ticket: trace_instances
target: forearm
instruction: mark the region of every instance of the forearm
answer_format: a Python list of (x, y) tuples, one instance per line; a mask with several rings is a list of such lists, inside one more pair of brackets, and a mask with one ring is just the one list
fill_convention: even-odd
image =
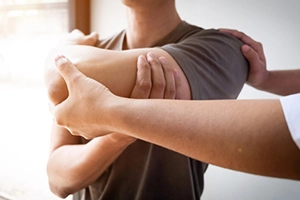
[(48, 161), (47, 169), (49, 184), (52, 192), (61, 197), (65, 197), (78, 191), (81, 189), (86, 187), (95, 181), (114, 161), (123, 151), (126, 147), (132, 143), (135, 140), (119, 134), (113, 134), (97, 138), (96, 138), (86, 144), (78, 145), (64, 145), (58, 148), (54, 151), (51, 154)]
[(255, 101), (188, 101), (178, 101), (154, 100), (150, 101), (146, 100), (136, 101), (125, 100), (125, 105), (120, 104), (116, 106), (115, 112), (119, 114), (114, 123), (116, 128), (126, 131), (127, 134), (149, 142), (157, 144), (205, 162), (226, 168), (251, 173), (262, 175), (293, 179), (300, 179), (300, 154), (289, 133), (282, 111), (279, 101), (275, 100)]
[(269, 74), (267, 81), (261, 86), (258, 89), (262, 90), (276, 94), (285, 96), (286, 95), (294, 94), (300, 92), (300, 71), (299, 69), (297, 70), (278, 70), (270, 71)]
[(182, 82), (177, 90), (183, 96), (181, 98), (190, 99), (190, 91), (188, 83), (182, 71), (174, 59), (166, 52), (158, 48), (150, 48), (121, 51), (116, 51), (106, 50), (88, 46), (78, 45), (62, 45), (55, 49), (50, 55), (47, 60), (45, 74), (45, 81), (49, 97), (53, 104), (57, 104), (64, 100), (68, 95), (67, 88), (65, 82), (59, 74), (55, 66), (54, 59), (55, 55), (63, 55), (67, 57), (75, 64), (77, 68), (87, 76), (103, 84), (111, 90), (115, 94), (119, 96), (128, 97), (130, 96), (132, 89), (135, 83), (136, 77), (137, 59), (139, 55), (145, 55), (150, 51), (154, 53), (158, 56), (163, 56), (168, 59), (169, 64), (172, 68), (177, 69), (179, 74), (182, 78)]

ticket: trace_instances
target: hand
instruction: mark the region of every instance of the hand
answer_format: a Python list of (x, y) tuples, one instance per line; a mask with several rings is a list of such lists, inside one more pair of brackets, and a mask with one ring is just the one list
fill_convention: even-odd
[[(56, 57), (56, 65), (59, 72), (66, 82), (69, 94), (68, 98), (60, 104), (50, 107), (51, 112), (56, 120), (57, 124), (66, 128), (74, 135), (79, 135), (88, 139), (113, 132), (113, 130), (108, 130), (106, 129), (113, 120), (108, 117), (110, 116), (104, 114), (109, 113), (109, 105), (118, 100), (119, 98), (114, 95), (104, 86), (98, 82), (83, 75), (69, 60), (62, 56)], [(176, 83), (179, 78), (176, 71), (172, 70), (168, 65), (167, 61), (163, 58), (157, 58), (152, 54), (148, 54), (147, 59), (141, 55), (138, 60), (138, 64), (137, 81), (130, 98), (165, 98), (174, 99), (176, 96)]]
[(227, 33), (232, 35), (239, 39), (246, 44), (242, 46), (242, 51), (244, 55), (248, 60), (250, 65), (249, 75), (248, 76), (247, 83), (252, 86), (258, 89), (261, 89), (265, 85), (268, 80), (269, 76), (269, 73), (266, 68), (266, 59), (264, 54), (263, 47), (261, 43), (254, 40), (250, 37), (242, 32), (236, 30), (226, 29), (220, 29), (221, 32)]
[[(177, 71), (172, 70), (169, 65), (167, 61), (164, 57), (157, 58), (154, 53), (148, 53), (147, 58), (144, 56), (139, 56), (137, 64), (137, 74), (136, 83), (132, 91), (130, 98), (143, 99), (175, 99), (176, 95), (176, 79), (178, 79)], [(115, 134), (114, 137), (121, 137), (122, 141), (125, 138), (120, 135), (122, 134)], [(131, 136), (127, 136), (128, 138), (132, 138)]]
[(57, 124), (69, 130), (73, 135), (82, 136), (87, 139), (91, 139), (97, 134), (97, 136), (111, 133), (113, 130), (105, 130), (113, 120), (108, 117), (109, 116), (104, 114), (108, 113), (109, 105), (119, 98), (114, 95), (104, 86), (98, 82), (92, 79), (87, 77), (78, 70), (68, 59), (63, 56), (59, 56), (54, 60), (60, 74), (66, 82), (69, 93), (68, 98), (62, 102), (56, 105), (50, 104), (50, 110), (55, 119)]
[(70, 33), (68, 34), (66, 38), (61, 41), (62, 44), (79, 45), (95, 46), (97, 43), (99, 37), (98, 33), (94, 32), (93, 32), (88, 35), (84, 35), (84, 33), (77, 29), (75, 29)]
[(178, 74), (176, 70), (171, 69), (167, 60), (163, 57), (158, 58), (156, 55), (151, 52), (147, 54), (147, 57), (143, 56), (139, 56), (137, 66), (137, 76), (136, 83), (131, 94), (131, 98), (148, 99), (148, 98), (155, 99), (180, 99), (180, 95), (175, 88), (179, 87), (180, 80)]

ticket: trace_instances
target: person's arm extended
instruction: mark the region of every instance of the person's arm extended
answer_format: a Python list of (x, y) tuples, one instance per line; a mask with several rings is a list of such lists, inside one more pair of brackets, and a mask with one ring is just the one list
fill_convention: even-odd
[[(292, 139), (287, 126), (279, 100), (228, 100), (206, 101), (142, 100), (134, 100), (115, 96), (100, 84), (84, 76), (66, 59), (62, 59), (56, 64), (67, 82), (70, 95), (67, 100), (52, 108), (52, 112), (58, 124), (68, 127), (73, 134), (80, 135), (90, 138), (116, 131), (121, 131), (125, 134), (162, 146), (196, 159), (222, 167), (249, 173), (268, 176), (300, 180), (300, 152)], [(90, 105), (94, 112), (73, 108), (79, 96), (82, 97), (79, 105)], [(99, 130), (99, 132), (90, 132), (84, 127), (88, 124), (94, 130)], [(72, 115), (72, 119), (67, 117), (66, 112)], [(85, 121), (80, 120), (81, 116), (85, 117)], [(91, 92), (85, 91), (86, 86)]]
[[(300, 151), (292, 139), (286, 124), (279, 100), (257, 100), (253, 101), (241, 100), (232, 101), (228, 100), (220, 101), (163, 101), (131, 101), (126, 99), (122, 99), (112, 106), (111, 113), (118, 113), (118, 119), (115, 120), (112, 128), (126, 130), (125, 134), (160, 145), (201, 161), (229, 169), (261, 175), (284, 178), (300, 180)], [(95, 113), (102, 113), (100, 110)]]
[(246, 44), (242, 46), (242, 51), (244, 55), (248, 60), (250, 64), (250, 69), (248, 77), (247, 83), (257, 89), (276, 94), (281, 95), (289, 95), (291, 94), (300, 93), (300, 69), (288, 70), (273, 70), (267, 71), (266, 60), (264, 53), (262, 43), (256, 41), (247, 35), (242, 32), (236, 30), (226, 29), (220, 29), (221, 33), (222, 32), (228, 33), (236, 37), (241, 40)]
[(258, 89), (272, 93), (285, 96), (286, 95), (294, 94), (300, 92), (300, 69), (290, 69), (288, 70), (273, 70), (269, 71), (268, 79), (264, 83), (264, 84), (256, 88)]

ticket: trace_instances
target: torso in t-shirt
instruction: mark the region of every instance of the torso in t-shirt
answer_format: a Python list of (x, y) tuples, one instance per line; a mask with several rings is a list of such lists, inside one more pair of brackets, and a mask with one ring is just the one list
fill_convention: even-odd
[[(74, 195), (74, 199), (97, 200), (168, 200), (199, 200), (202, 193), (204, 184), (203, 175), (208, 165), (201, 162), (167, 149), (141, 140), (138, 140), (126, 148), (124, 151), (106, 171), (92, 184)], [(205, 30), (182, 21), (180, 25), (168, 35), (160, 40), (154, 47), (160, 47), (171, 55), (179, 65), (183, 71), (190, 85), (193, 100), (206, 99), (223, 99), (236, 98), (241, 90), (247, 78), (248, 67), (247, 63), (240, 50), (242, 42), (231, 36), (214, 30)], [(98, 47), (113, 50), (122, 50), (126, 36), (126, 30), (106, 40), (101, 40)]]

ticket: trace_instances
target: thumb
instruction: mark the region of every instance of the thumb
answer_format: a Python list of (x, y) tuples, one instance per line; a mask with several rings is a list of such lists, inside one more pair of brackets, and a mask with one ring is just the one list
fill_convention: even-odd
[(63, 56), (57, 56), (55, 59), (55, 63), (58, 70), (60, 74), (64, 79), (67, 85), (68, 89), (69, 91), (70, 89), (70, 87), (73, 82), (78, 79), (78, 77), (82, 76), (83, 75), (70, 60)]
[(247, 45), (243, 45), (242, 48), (243, 55), (246, 57), (252, 67), (253, 65), (255, 66), (259, 64), (260, 63), (260, 59), (259, 56), (256, 51), (249, 46)]

